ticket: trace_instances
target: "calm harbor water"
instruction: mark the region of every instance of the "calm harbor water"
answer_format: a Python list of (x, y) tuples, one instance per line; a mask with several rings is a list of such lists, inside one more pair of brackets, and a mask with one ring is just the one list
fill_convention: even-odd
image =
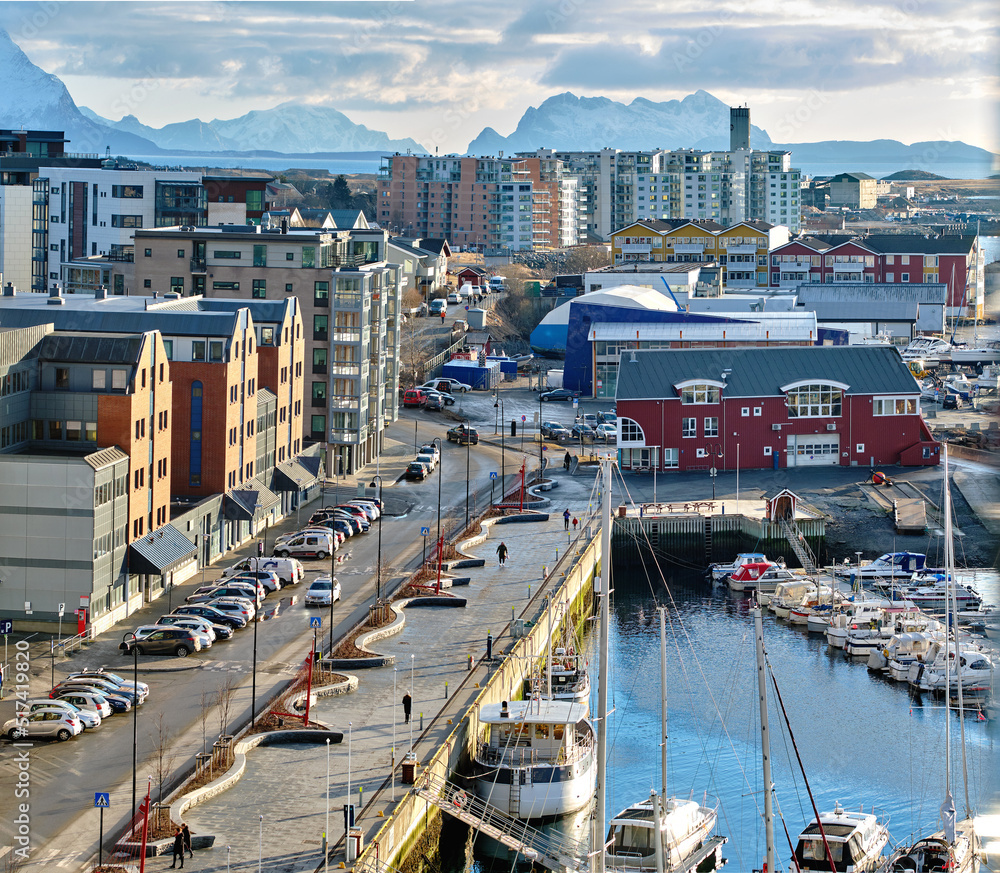
[[(668, 606), (668, 794), (700, 798), (706, 793), (719, 799), (720, 815), (717, 831), (730, 839), (724, 851), (731, 871), (759, 870), (764, 853), (759, 729), (753, 627), (748, 601), (706, 584), (698, 574), (671, 578), (672, 606), (661, 583), (634, 575), (616, 579), (611, 626), (608, 817), (659, 785), (660, 682), (658, 601)], [(826, 645), (824, 637), (794, 628), (764, 611), (765, 646), (816, 803), (822, 812), (839, 802), (846, 808), (875, 807), (889, 816), (889, 828), (895, 842), (938, 827), (938, 810), (943, 797), (945, 712), (941, 700), (930, 695), (912, 697), (906, 686), (870, 675), (865, 663), (852, 663)], [(792, 745), (771, 691), (772, 768), (776, 791), (776, 832), (779, 869), (788, 869), (789, 850), (783, 826), (793, 842), (812, 814)], [(998, 724), (978, 720), (973, 712), (965, 720), (971, 806), (978, 813), (1000, 813), (1000, 758), (997, 754)], [(959, 750), (959, 719), (952, 713), (953, 789), (960, 816), (964, 808)], [(1000, 577), (989, 571), (975, 579), (987, 602), (1000, 603)], [(492, 860), (477, 855), (480, 871), (511, 870), (511, 859)], [(594, 664), (596, 632), (584, 643)]]

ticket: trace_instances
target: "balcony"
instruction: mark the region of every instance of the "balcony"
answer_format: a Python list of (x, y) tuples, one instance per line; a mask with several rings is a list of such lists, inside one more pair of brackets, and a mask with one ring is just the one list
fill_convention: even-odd
[[(840, 262), (832, 264), (834, 273), (841, 273), (845, 272), (852, 273), (862, 273), (865, 269), (865, 264), (862, 262)], [(871, 270), (875, 268), (867, 268)]]
[(201, 259), (191, 258), (189, 262), (190, 268), (190, 272), (193, 274), (203, 274), (207, 273), (207, 265), (205, 259)]
[(336, 376), (355, 377), (360, 375), (360, 363), (348, 362), (335, 362), (330, 367), (330, 374)]
[[(723, 249), (730, 255), (756, 255), (758, 251), (758, 247), (755, 245), (731, 245)], [(766, 244), (762, 247), (766, 249)]]

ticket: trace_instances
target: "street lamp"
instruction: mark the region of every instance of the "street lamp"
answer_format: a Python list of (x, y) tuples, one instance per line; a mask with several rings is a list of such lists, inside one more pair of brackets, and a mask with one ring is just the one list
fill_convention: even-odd
[(136, 810), (136, 791), (137, 755), (137, 724), (138, 702), (138, 675), (137, 670), (138, 650), (137, 646), (138, 638), (134, 632), (128, 632), (123, 635), (123, 644), (131, 637), (134, 665), (132, 705), (133, 711), (133, 736), (132, 761), (133, 765), (132, 784), (132, 808), (134, 817)]
[(466, 505), (466, 514), (465, 523), (467, 529), (470, 518), (470, 474), (471, 452), (471, 424), (467, 419), (465, 422), (465, 432), (467, 447)]
[(333, 611), (334, 602), (333, 593), (337, 581), (335, 575), (336, 554), (338, 545), (338, 533), (335, 524), (331, 532), (331, 552), (330, 556), (331, 560), (330, 579), (330, 610), (329, 633), (329, 654), (332, 659), (333, 653), (333, 632), (334, 628)]
[(326, 826), (323, 839), (324, 861), (324, 871), (328, 870), (329, 842), (330, 824), (329, 826), (330, 814), (330, 738), (326, 737), (327, 757), (326, 797)]
[(715, 500), (716, 496), (716, 483), (717, 469), (715, 459), (723, 457), (722, 444), (711, 444), (706, 450), (707, 454), (713, 459), (710, 474), (712, 481), (712, 499)]
[(438, 482), (437, 527), (438, 539), (438, 563), (436, 589), (438, 594), (440, 594), (440, 587), (441, 568), (443, 548), (443, 533), (441, 525), (442, 478), (443, 470), (442, 451), (442, 442), (440, 437), (437, 437), (432, 440), (432, 444), (436, 444), (438, 448), (438, 467), (439, 471)]
[[(501, 502), (503, 501), (505, 492), (504, 486), (505, 474), (505, 428), (500, 428), (502, 464), (501, 465)], [(503, 399), (499, 397), (499, 393), (494, 395), (495, 399), (494, 408), (499, 408), (500, 412), (500, 417), (506, 422), (503, 404)]]
[[(251, 730), (255, 724), (256, 714), (256, 676), (257, 654), (257, 628), (259, 617), (255, 607), (253, 618), (253, 651), (252, 674), (252, 691), (251, 714)], [(255, 557), (255, 573), (259, 573), (259, 557)]]
[(382, 477), (376, 473), (369, 487), (376, 487), (376, 481), (378, 488), (379, 509), (378, 526), (377, 565), (376, 588), (376, 604), (381, 603), (381, 583), (382, 531), (382, 516), (384, 513), (384, 504), (382, 500), (382, 490), (383, 484)]

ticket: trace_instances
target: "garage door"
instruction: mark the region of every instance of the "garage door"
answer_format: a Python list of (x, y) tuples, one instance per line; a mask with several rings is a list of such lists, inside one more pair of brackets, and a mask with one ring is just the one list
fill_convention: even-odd
[(839, 445), (839, 435), (835, 434), (793, 436), (789, 438), (788, 455), (788, 466), (840, 465)]

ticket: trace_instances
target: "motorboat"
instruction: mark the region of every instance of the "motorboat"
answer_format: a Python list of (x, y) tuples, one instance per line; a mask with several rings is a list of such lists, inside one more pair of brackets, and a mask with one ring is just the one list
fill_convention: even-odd
[(929, 627), (927, 630), (894, 634), (884, 648), (875, 650), (870, 653), (868, 664), (868, 670), (889, 675), (895, 681), (906, 681), (910, 664), (920, 661), (927, 655), (936, 639), (940, 637), (942, 626), (933, 629)]
[(980, 868), (980, 846), (974, 828), (967, 826), (960, 833), (956, 833), (956, 839), (950, 844), (943, 831), (920, 840), (908, 847), (901, 847), (891, 856), (886, 869), (890, 873), (917, 873), (917, 871), (949, 871), (949, 873), (976, 873)]
[(810, 597), (798, 605), (791, 608), (787, 620), (791, 625), (807, 625), (809, 618), (815, 615), (829, 616), (836, 604), (844, 599), (844, 595), (833, 587), (829, 585), (819, 584), (815, 597)]
[(822, 633), (826, 634), (830, 627), (835, 625), (844, 614), (852, 619), (866, 610), (873, 611), (890, 605), (888, 601), (870, 597), (864, 590), (859, 590), (847, 597), (843, 597), (833, 604), (823, 604), (815, 609), (807, 618), (807, 627), (810, 632)]
[(826, 631), (827, 642), (830, 647), (843, 649), (849, 632), (855, 629), (882, 623), (887, 615), (886, 611), (893, 606), (889, 600), (856, 600), (852, 603), (843, 603), (840, 610), (832, 615)]
[(834, 571), (837, 575), (864, 580), (872, 581), (878, 586), (879, 580), (908, 579), (915, 573), (923, 571), (926, 565), (926, 554), (906, 551), (883, 554), (874, 560), (858, 565), (843, 564), (835, 566)]
[[(873, 812), (847, 812), (838, 803), (832, 812), (822, 813), (809, 824), (799, 836), (794, 852), (794, 863), (799, 871), (829, 871), (832, 867), (838, 871), (852, 871), (858, 873), (879, 870), (884, 862), (883, 853), (888, 844), (889, 837), (886, 818)], [(830, 858), (826, 855), (829, 846)]]
[(969, 610), (979, 608), (983, 599), (981, 594), (970, 585), (957, 582), (949, 585), (945, 574), (925, 572), (914, 576), (911, 580), (913, 584), (895, 589), (899, 596), (911, 601), (920, 608), (933, 611), (944, 611), (946, 597), (952, 597), (960, 609)]
[(889, 618), (888, 624), (872, 620), (868, 626), (854, 625), (848, 629), (843, 648), (846, 657), (868, 659), (873, 650), (884, 648), (895, 634), (899, 634), (924, 630), (932, 620), (912, 607), (908, 609), (898, 610), (894, 608), (883, 610), (883, 622)]
[(799, 579), (778, 584), (774, 593), (769, 600), (767, 606), (777, 617), (787, 619), (792, 609), (817, 598), (818, 592), (817, 584), (811, 578), (801, 577)]
[(728, 586), (731, 591), (739, 593), (750, 591), (755, 591), (759, 593), (773, 593), (779, 583), (787, 581), (801, 581), (806, 578), (801, 574), (770, 562), (751, 562), (742, 565), (728, 577)]
[(951, 363), (956, 366), (979, 366), (1000, 363), (1000, 341), (994, 340), (972, 346), (960, 347), (956, 346), (952, 348), (951, 357)]
[[(935, 642), (924, 661), (909, 664), (906, 680), (911, 687), (920, 691), (944, 692), (949, 685), (955, 690), (960, 684), (964, 694), (981, 694), (990, 692), (993, 669), (993, 665), (986, 653), (972, 644), (952, 643), (949, 652), (944, 640)], [(959, 664), (955, 663), (957, 645)]]
[(709, 565), (708, 571), (714, 583), (723, 581), (745, 564), (774, 563), (768, 561), (764, 553), (754, 552), (749, 552), (745, 553), (738, 553), (735, 559), (729, 563), (714, 563)]
[(586, 664), (573, 647), (558, 646), (554, 649), (550, 661), (544, 673), (534, 673), (530, 678), (525, 680), (525, 694), (537, 693), (548, 699), (573, 701), (589, 707), (591, 684)]
[(985, 393), (997, 393), (1000, 389), (1000, 364), (991, 364), (983, 368), (982, 372), (978, 375), (975, 383), (977, 388), (977, 393), (981, 395)]
[(487, 803), (514, 818), (525, 820), (550, 818), (578, 810), (593, 799), (596, 770), (595, 732), (584, 704), (565, 700), (546, 700), (536, 697), (528, 700), (483, 704), (479, 716), (481, 731), (474, 755), (476, 794)]
[[(714, 854), (716, 847), (725, 841), (721, 836), (708, 840), (718, 818), (718, 807), (711, 807), (690, 799), (668, 798), (660, 812), (659, 834), (663, 848), (662, 870), (666, 873), (694, 869), (715, 869), (698, 865), (698, 859)], [(607, 836), (605, 862), (608, 869), (622, 869), (630, 871), (657, 871), (655, 821), (660, 805), (658, 798), (652, 795), (648, 800), (630, 805), (611, 820)]]
[(936, 366), (942, 363), (951, 363), (953, 350), (952, 344), (941, 338), (923, 335), (919, 335), (910, 342), (900, 353), (903, 361), (922, 360), (929, 366)]

